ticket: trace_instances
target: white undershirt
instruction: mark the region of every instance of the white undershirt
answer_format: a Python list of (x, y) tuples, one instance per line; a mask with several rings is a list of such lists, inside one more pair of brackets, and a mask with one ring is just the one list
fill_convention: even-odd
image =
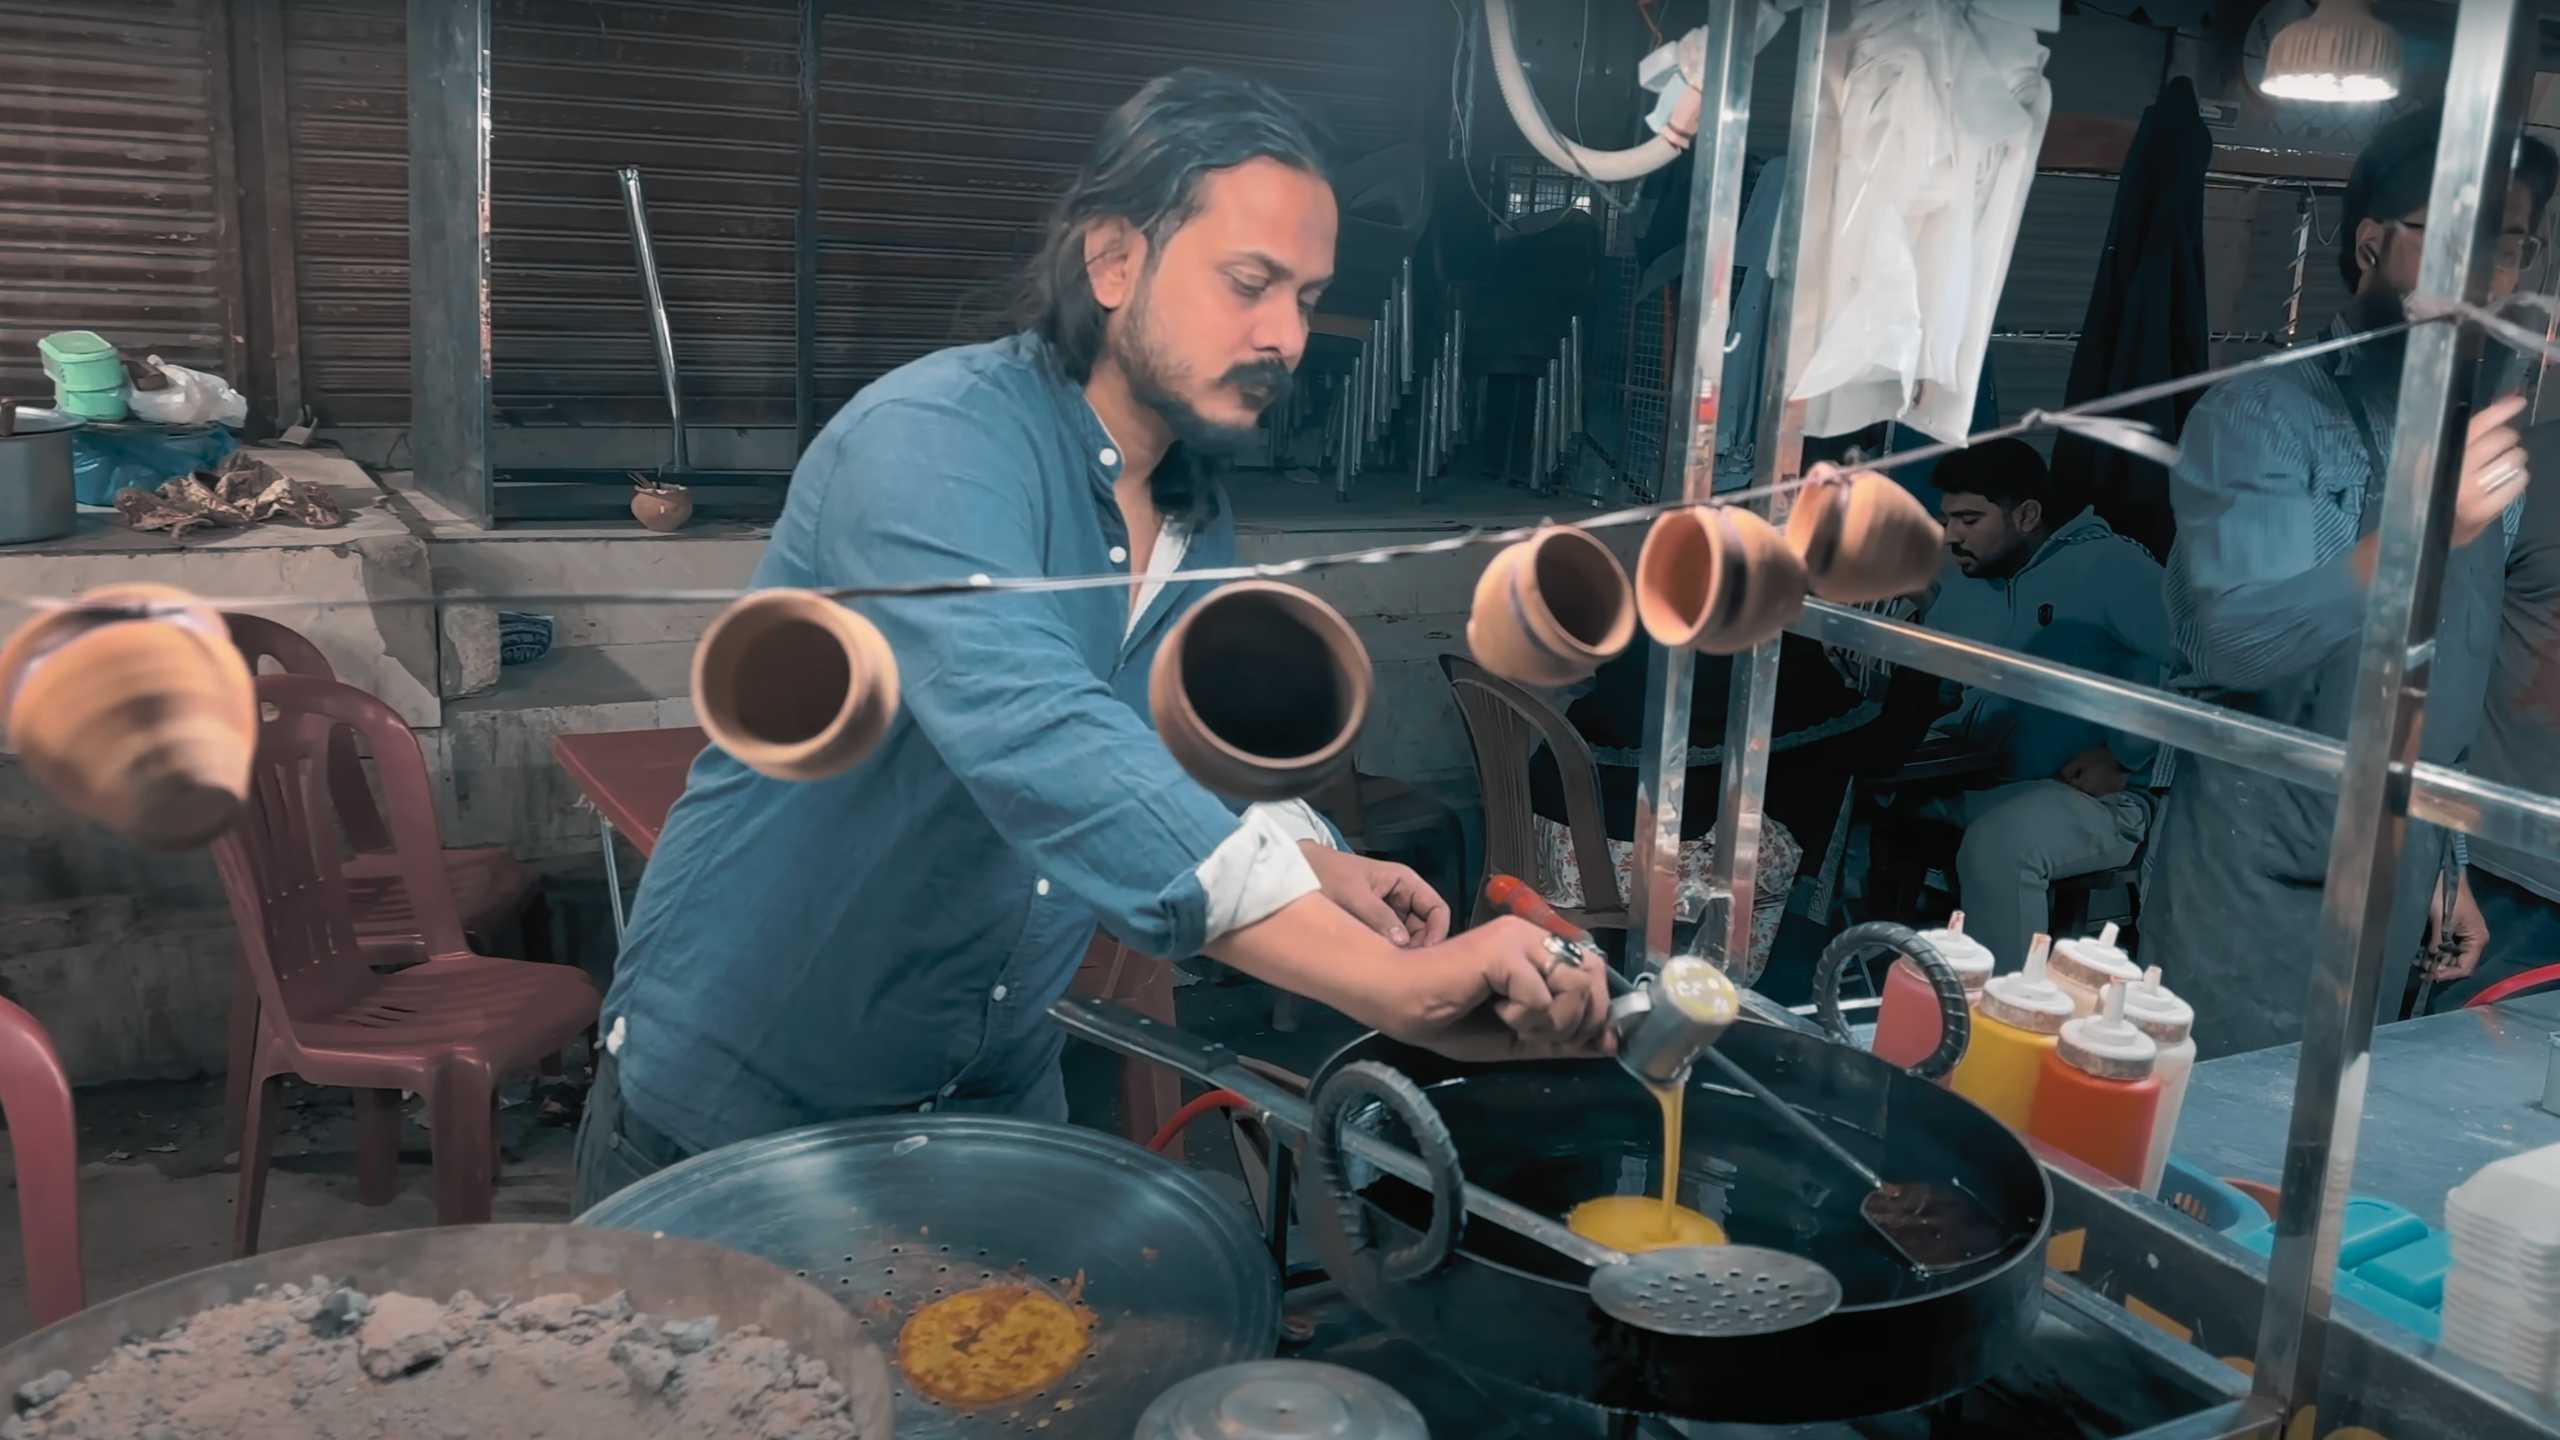
[[(1212, 852), (1195, 871), (1209, 899), (1205, 940), (1212, 941), (1265, 918), (1320, 886), (1298, 843), (1307, 840), (1332, 848), (1334, 842), (1329, 829), (1304, 800), (1250, 804), (1238, 830)], [(1124, 634), (1125, 639), (1187, 554), (1190, 530), (1170, 522), (1161, 523), (1142, 584), (1135, 590)]]

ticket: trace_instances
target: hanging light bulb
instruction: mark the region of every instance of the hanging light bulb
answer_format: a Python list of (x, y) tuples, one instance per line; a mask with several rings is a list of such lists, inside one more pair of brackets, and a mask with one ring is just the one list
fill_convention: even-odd
[(2353, 103), (2389, 100), (2399, 93), (2402, 64), (2400, 40), (2391, 26), (2373, 15), (2370, 0), (2322, 0), (2316, 12), (2281, 29), (2270, 42), (2260, 89), (2271, 97), (2318, 102)]

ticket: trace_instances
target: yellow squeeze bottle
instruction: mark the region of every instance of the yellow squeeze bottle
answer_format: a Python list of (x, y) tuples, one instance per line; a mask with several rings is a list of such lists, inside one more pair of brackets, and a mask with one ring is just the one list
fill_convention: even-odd
[(1949, 1078), (1949, 1086), (2016, 1131), (2026, 1132), (2045, 1059), (2055, 1052), (2062, 1025), (2074, 1015), (2073, 998), (2047, 976), (2050, 936), (2035, 935), (2024, 970), (1988, 980), (1973, 1014), (1973, 1035), (1965, 1054)]

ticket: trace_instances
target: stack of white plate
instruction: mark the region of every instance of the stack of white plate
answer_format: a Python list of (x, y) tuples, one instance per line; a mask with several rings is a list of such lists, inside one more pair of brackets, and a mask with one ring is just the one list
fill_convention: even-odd
[(2442, 1312), (2441, 1343), (2446, 1350), (2501, 1373), (2515, 1383), (2560, 1404), (2560, 1145), (2505, 1158), (2488, 1166), (2447, 1195), (2447, 1216), (2453, 1260)]

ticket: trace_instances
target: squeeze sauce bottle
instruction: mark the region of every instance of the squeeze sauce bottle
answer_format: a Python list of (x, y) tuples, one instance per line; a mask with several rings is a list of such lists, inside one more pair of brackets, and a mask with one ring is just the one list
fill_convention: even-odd
[[(1903, 1068), (1915, 1065), (1935, 1051), (1941, 1038), (1942, 1025), (1936, 993), (1927, 978), (1907, 958), (1897, 957), (1888, 968), (1871, 1049), (1877, 1056)], [(1952, 913), (1945, 928), (1920, 932), (1920, 938), (1929, 941), (1954, 971), (1965, 989), (1968, 1006), (1977, 1005), (1983, 986), (1994, 970), (1994, 955), (1978, 941), (1963, 933), (1963, 913)]]
[(2060, 1031), (2072, 1014), (2070, 998), (2047, 977), (2050, 937), (2035, 935), (2023, 971), (1990, 978), (1976, 1007), (1972, 1037), (1966, 1053), (1949, 1078), (1949, 1086), (2016, 1131), (2026, 1132), (2046, 1060), (2054, 1053)]
[(2165, 1174), (2196, 1054), (2191, 1030), (2196, 1016), (2191, 1006), (2160, 983), (2161, 968), (2153, 965), (2127, 993), (2124, 1014), (2159, 1046), (2154, 1071), (2162, 1090), (2151, 1144), (2142, 1172), (2141, 1189), (2155, 1195)]
[(2076, 1017), (2095, 1014), (2106, 986), (2113, 983), (2133, 984), (2142, 974), (2127, 952), (2115, 944), (2120, 928), (2111, 922), (2103, 926), (2097, 937), (2061, 941), (2054, 944), (2050, 964), (2052, 978), (2072, 1000)]
[(2119, 982), (2105, 988), (2101, 1014), (2076, 1018), (2064, 1025), (2056, 1049), (2045, 1057), (2028, 1133), (2128, 1185), (2139, 1185), (2158, 1117), (2162, 1086), (2154, 1072), (2158, 1047), (2137, 1025), (2123, 1018), (2126, 987)]

